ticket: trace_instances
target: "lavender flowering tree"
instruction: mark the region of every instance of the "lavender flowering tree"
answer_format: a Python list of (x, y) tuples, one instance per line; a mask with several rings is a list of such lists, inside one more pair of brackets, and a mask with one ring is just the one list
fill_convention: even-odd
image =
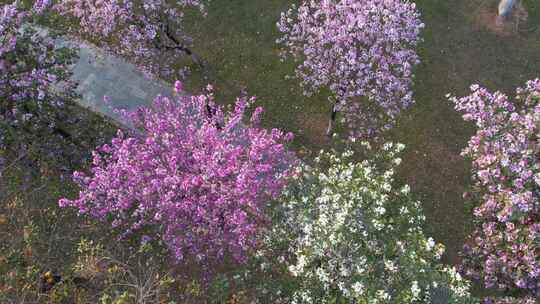
[(98, 0), (61, 0), (57, 6), (58, 11), (63, 15), (73, 17), (80, 25), (75, 30), (84, 36), (93, 40), (113, 53), (120, 55), (138, 65), (144, 72), (156, 75), (177, 77), (173, 72), (179, 58), (186, 55), (191, 56), (197, 64), (201, 64), (201, 59), (190, 49), (191, 39), (184, 33), (182, 23), (185, 8), (192, 7), (204, 12), (203, 0), (182, 0), (172, 1), (154, 0), (132, 1)]
[(477, 85), (471, 86), (472, 94), (462, 98), (451, 97), (457, 110), (461, 111), (465, 120), (475, 122), (478, 131), (470, 140), (462, 154), (472, 159), (474, 183), (474, 200), (477, 204), (474, 213), (477, 220), (477, 228), (472, 236), (471, 244), (464, 248), (464, 270), (466, 274), (484, 281), (487, 287), (520, 290), (536, 297), (540, 296), (540, 245), (538, 235), (540, 231), (540, 159), (540, 145), (538, 141), (540, 137), (540, 79), (528, 81), (524, 88), (518, 89), (515, 101), (511, 101), (507, 96), (499, 92), (492, 93)]
[[(255, 246), (258, 227), (267, 223), (264, 211), (266, 200), (279, 194), (290, 171), (287, 167), (294, 161), (293, 156), (283, 144), (293, 137), (276, 129), (269, 131), (257, 127), (262, 108), (255, 109), (247, 125), (242, 124), (247, 108), (254, 102), (254, 98), (239, 98), (233, 111), (225, 112), (221, 106), (215, 105), (212, 93), (199, 96), (170, 98), (158, 96), (150, 108), (142, 108), (127, 116), (137, 129), (136, 135), (128, 136), (119, 131), (111, 145), (103, 145), (94, 152), (93, 164), (89, 173), (75, 172), (74, 178), (81, 188), (80, 197), (74, 200), (62, 199), (59, 205), (77, 207), (81, 213), (103, 220), (110, 220), (113, 227), (122, 229), (124, 236), (139, 231), (153, 237), (163, 239), (179, 262), (186, 257), (193, 257), (203, 265), (230, 253), (239, 262), (244, 261), (247, 252)], [(180, 91), (181, 85), (178, 81), (175, 90)]]
[[(70, 156), (59, 152), (59, 148), (65, 143), (73, 144), (73, 139), (64, 127), (74, 122), (75, 116), (67, 116), (66, 109), (71, 103), (70, 98), (74, 96), (73, 87), (68, 80), (70, 73), (67, 67), (74, 61), (75, 53), (73, 49), (56, 47), (52, 36), (42, 33), (38, 34), (33, 25), (46, 7), (47, 2), (37, 2), (33, 8), (24, 10), (21, 2), (14, 2), (13, 4), (3, 5), (0, 10), (0, 149), (4, 150), (9, 148), (11, 154), (15, 155), (17, 160), (27, 159), (31, 155), (35, 158), (66, 156), (69, 161)], [(63, 86), (55, 85), (64, 82)], [(70, 148), (62, 151), (74, 150)]]
[(53, 84), (59, 81), (66, 80), (68, 75), (67, 66), (73, 58), (73, 52), (66, 48), (56, 49), (52, 38), (38, 34), (30, 25), (34, 17), (32, 12), (22, 10), (19, 3), (15, 3), (2, 6), (0, 13), (0, 37), (1, 41), (0, 54), (0, 113), (1, 121), (4, 125), (4, 131), (13, 127), (23, 128), (26, 121), (28, 127), (38, 119), (51, 113), (51, 108), (59, 106), (58, 99), (52, 89)]
[(332, 93), (328, 100), (334, 105), (327, 133), (331, 133), (337, 111), (341, 111), (353, 137), (372, 137), (391, 127), (399, 112), (413, 103), (411, 88), (412, 78), (412, 68), (420, 61), (414, 49), (419, 41), (419, 32), (424, 27), (414, 3), (404, 0), (304, 0), (299, 7), (294, 6), (282, 15), (278, 27), (283, 36), (276, 41), (283, 47), (283, 57), (292, 56), (299, 64), (296, 70), (296, 75), (301, 81), (305, 94), (309, 96), (323, 88), (327, 89)]

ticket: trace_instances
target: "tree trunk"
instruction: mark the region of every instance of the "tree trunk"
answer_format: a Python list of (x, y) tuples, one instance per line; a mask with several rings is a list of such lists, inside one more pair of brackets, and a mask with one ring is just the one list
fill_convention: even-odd
[(337, 114), (337, 108), (338, 102), (336, 99), (336, 101), (333, 107), (332, 108), (332, 112), (329, 121), (328, 127), (326, 132), (326, 136), (330, 137), (332, 136), (333, 126), (334, 125)]
[(203, 68), (205, 68), (205, 65), (201, 58), (196, 54), (189, 48), (182, 44), (174, 35), (171, 31), (168, 23), (166, 23), (165, 26), (165, 32), (166, 36), (176, 45), (173, 47), (167, 47), (179, 50), (183, 52), (187, 55), (191, 57), (194, 62), (198, 65)]
[[(213, 109), (207, 102), (206, 105), (207, 117), (210, 119), (212, 119), (215, 113), (215, 109)], [(215, 121), (214, 122), (215, 127), (219, 130), (222, 130), (223, 127), (219, 122)]]

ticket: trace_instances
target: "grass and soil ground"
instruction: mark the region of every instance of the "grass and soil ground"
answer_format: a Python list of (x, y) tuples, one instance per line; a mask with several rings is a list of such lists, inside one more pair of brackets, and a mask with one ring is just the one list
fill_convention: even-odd
[[(510, 95), (527, 80), (540, 76), (540, 6), (536, 0), (523, 1), (528, 11), (528, 20), (517, 34), (503, 35), (493, 30), (489, 23), (495, 16), (497, 0), (416, 0), (426, 27), (423, 33), (424, 40), (419, 49), (422, 62), (417, 68), (414, 88), (416, 104), (402, 115), (397, 127), (386, 137), (390, 140), (401, 142), (407, 146), (399, 174), (401, 180), (409, 184), (423, 204), (428, 220), (427, 231), (438, 241), (447, 245), (446, 262), (459, 263), (458, 254), (471, 228), (471, 206), (464, 202), (462, 194), (470, 184), (469, 162), (459, 155), (474, 130), (472, 125), (464, 122), (447, 99), (445, 94), (466, 95), (470, 84), (478, 83), (494, 90), (499, 89)], [(257, 96), (259, 104), (265, 108), (264, 125), (294, 132), (296, 136), (295, 147), (296, 151), (315, 151), (332, 146), (324, 134), (331, 107), (323, 94), (311, 97), (303, 97), (297, 80), (288, 80), (285, 76), (295, 74), (292, 62), (280, 62), (275, 41), (279, 34), (275, 25), (281, 13), (296, 1), (284, 0), (230, 0), (226, 1), (212, 1), (206, 18), (190, 14), (186, 21), (188, 31), (193, 37), (195, 50), (208, 64), (209, 72), (207, 81), (196, 69), (187, 82), (187, 91), (198, 92), (209, 82), (215, 86), (219, 100), (230, 102), (244, 89), (251, 95)], [(38, 210), (42, 206), (54, 206), (60, 196), (77, 193), (64, 182), (54, 178), (44, 186), (39, 184), (34, 192), (27, 191), (2, 202), (0, 218), (0, 239), (19, 239), (10, 245), (25, 249), (28, 245), (33, 227), (47, 227), (60, 221)], [(63, 265), (69, 264), (58, 251), (62, 247), (52, 247), (58, 250), (43, 249), (48, 256), (39, 255), (36, 262), (43, 269), (56, 269), (61, 272)], [(52, 238), (40, 242), (36, 248), (60, 241), (65, 234), (52, 226), (47, 231), (41, 231)], [(15, 168), (3, 179), (14, 178), (4, 184), (4, 191), (14, 190), (24, 172), (18, 172)], [(35, 206), (24, 213), (38, 221), (20, 222), (26, 216), (11, 210), (21, 200), (27, 201), (20, 206)], [(0, 257), (0, 273), (19, 261), (9, 261), (5, 251)], [(6, 282), (0, 280), (0, 291)], [(37, 253), (24, 252), (31, 257)], [(12, 212), (15, 217), (7, 218)]]

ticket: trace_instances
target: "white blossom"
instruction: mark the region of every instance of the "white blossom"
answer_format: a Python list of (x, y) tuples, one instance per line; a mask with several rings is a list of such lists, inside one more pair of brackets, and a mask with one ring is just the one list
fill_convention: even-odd
[[(290, 244), (289, 252), (294, 258), (280, 261), (286, 264), (291, 274), (298, 279), (299, 288), (292, 299), (297, 304), (328, 303), (332, 295), (332, 286), (337, 287), (345, 299), (369, 303), (386, 303), (412, 297), (422, 302), (421, 291), (436, 285), (446, 287), (454, 292), (454, 303), (459, 304), (468, 296), (468, 284), (454, 271), (440, 271), (437, 263), (444, 251), (444, 246), (435, 243), (434, 239), (425, 236), (422, 229), (425, 220), (420, 202), (413, 200), (408, 186), (393, 186), (397, 183), (392, 179), (394, 163), (389, 155), (395, 155), (401, 145), (386, 145), (386, 151), (379, 152), (376, 158), (390, 160), (388, 169), (369, 158), (357, 163), (340, 155), (323, 152), (319, 156), (330, 168), (309, 167), (302, 165), (303, 177), (295, 181), (295, 186), (283, 194), (280, 216), (273, 221), (279, 228), (280, 233), (273, 233), (268, 239)], [(405, 259), (385, 256), (389, 252), (394, 252)], [(395, 217), (389, 221), (389, 214)], [(431, 276), (434, 281), (425, 280)], [(410, 281), (411, 285), (400, 283)]]

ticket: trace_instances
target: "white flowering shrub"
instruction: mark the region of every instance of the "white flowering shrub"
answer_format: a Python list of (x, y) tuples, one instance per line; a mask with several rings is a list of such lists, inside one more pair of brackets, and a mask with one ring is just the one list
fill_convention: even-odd
[[(397, 187), (394, 178), (394, 168), (402, 161), (397, 155), (405, 146), (388, 143), (369, 160), (354, 163), (352, 150), (339, 154), (322, 151), (315, 161), (315, 166), (301, 165), (292, 184), (284, 193), (282, 203), (274, 212), (273, 227), (265, 237), (269, 248), (288, 248), (281, 259), (295, 280), (297, 287), (290, 299), (289, 303), (476, 303), (469, 295), (469, 284), (452, 268), (445, 267), (438, 262), (444, 251), (443, 245), (435, 243), (433, 239), (425, 236), (422, 229), (425, 220), (420, 202), (413, 200), (408, 185)], [(366, 149), (371, 150), (368, 144), (363, 144)]]

